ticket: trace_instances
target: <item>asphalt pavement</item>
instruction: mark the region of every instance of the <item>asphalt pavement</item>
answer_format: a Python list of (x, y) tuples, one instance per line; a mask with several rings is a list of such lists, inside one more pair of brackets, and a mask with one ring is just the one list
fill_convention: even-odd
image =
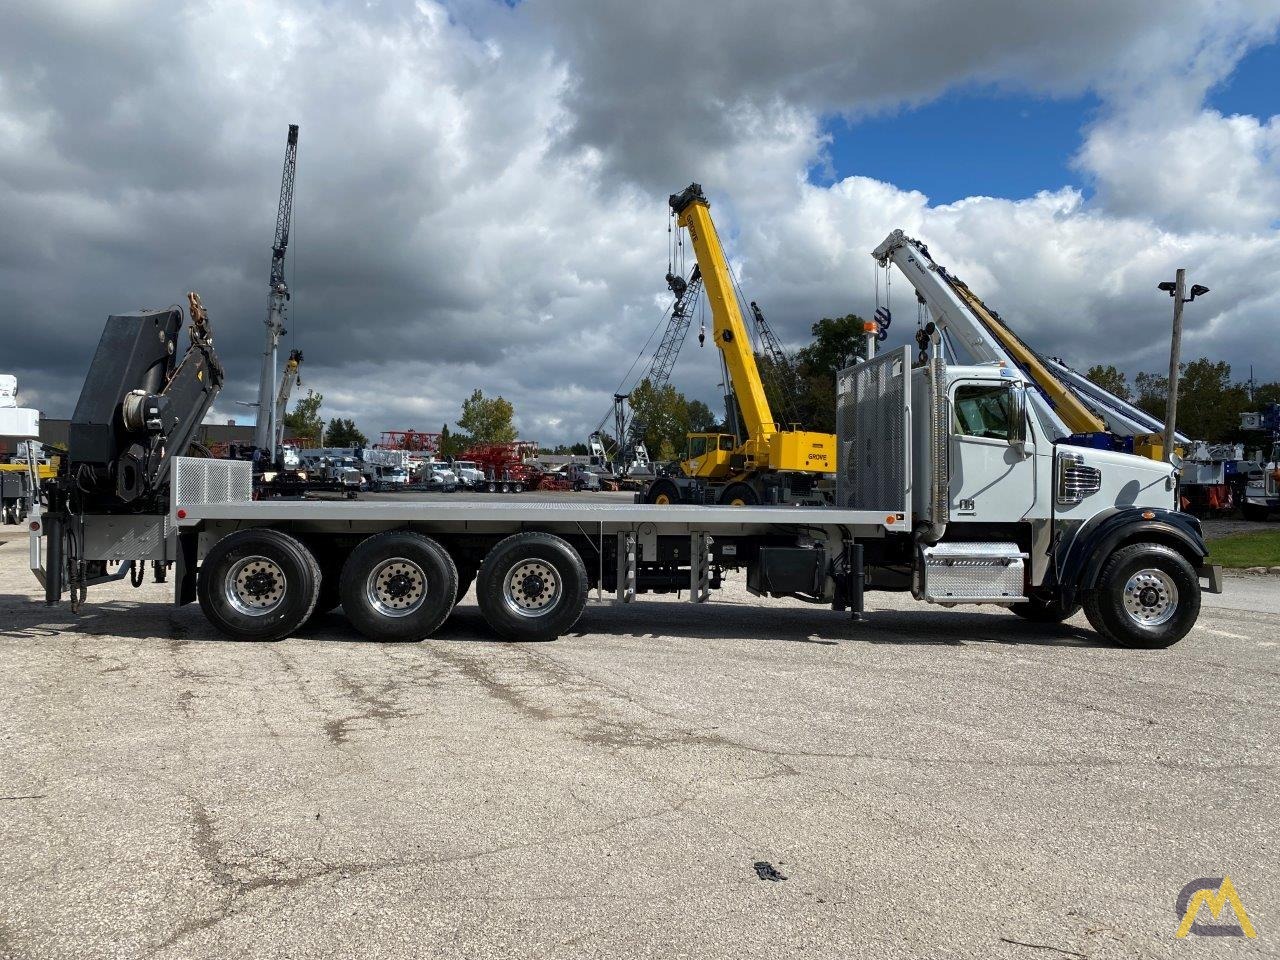
[[(96, 587), (83, 615), (41, 604), (20, 541), (0, 546), (0, 956), (29, 958), (428, 957), (1169, 957), (1280, 956), (1280, 755), (1280, 580), (1232, 578), (1187, 639), (1168, 651), (1126, 651), (1102, 644), (1080, 617), (1061, 627), (1034, 627), (994, 607), (948, 611), (874, 593), (865, 623), (793, 601), (755, 601), (735, 581), (711, 604), (696, 606), (671, 598), (590, 607), (574, 633), (544, 645), (494, 643), (469, 596), (433, 640), (410, 645), (364, 642), (334, 613), (301, 636), (272, 644), (231, 643), (210, 630), (196, 606), (173, 608), (162, 585)], [(1229, 875), (1258, 936), (1176, 939), (1178, 893), (1193, 879)]]

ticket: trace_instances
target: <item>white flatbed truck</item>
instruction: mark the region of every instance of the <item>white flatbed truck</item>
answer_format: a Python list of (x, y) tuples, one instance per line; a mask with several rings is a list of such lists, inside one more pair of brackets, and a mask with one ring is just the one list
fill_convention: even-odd
[(193, 346), (178, 364), (169, 345), (181, 325), (181, 308), (110, 317), (76, 410), (63, 475), (46, 485), (31, 524), (31, 562), (52, 604), (66, 595), (78, 606), (94, 583), (130, 576), (139, 584), (149, 562), (159, 580), (173, 567), (176, 603), (196, 601), (216, 628), (237, 639), (273, 640), (293, 634), (317, 612), (340, 605), (353, 626), (374, 639), (418, 640), (437, 632), (473, 579), (481, 611), (497, 635), (510, 640), (549, 640), (572, 628), (591, 596), (627, 604), (646, 592), (685, 591), (695, 604), (709, 599), (727, 571), (742, 570), (753, 594), (797, 598), (861, 614), (864, 590), (899, 590), (936, 605), (1001, 604), (1033, 624), (1063, 620), (1083, 606), (1093, 626), (1113, 641), (1131, 647), (1165, 647), (1184, 637), (1198, 617), (1201, 589), (1220, 590), (1220, 570), (1210, 564), (1197, 519), (1176, 511), (1174, 468), (1141, 457), (1062, 443), (1046, 430), (1023, 375), (1003, 364), (947, 365), (938, 351), (921, 363), (905, 347), (857, 365), (839, 376), (836, 501), (828, 507), (621, 504), (474, 500), (373, 502), (253, 501), (249, 464), (178, 456), (214, 398), (221, 374), (202, 308), (193, 327)]

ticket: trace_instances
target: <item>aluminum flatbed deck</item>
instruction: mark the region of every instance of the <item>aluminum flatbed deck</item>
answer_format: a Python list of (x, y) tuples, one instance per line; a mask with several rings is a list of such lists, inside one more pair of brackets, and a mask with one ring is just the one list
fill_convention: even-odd
[(176, 502), (175, 521), (179, 528), (225, 522), (251, 525), (281, 523), (318, 524), (348, 524), (355, 527), (410, 523), (427, 527), (455, 527), (473, 524), (495, 525), (499, 527), (581, 525), (585, 529), (602, 525), (612, 530), (650, 524), (667, 528), (741, 530), (785, 526), (840, 526), (900, 532), (908, 528), (903, 514), (815, 507), (659, 505), (627, 503), (522, 501), (475, 498), (457, 500), (345, 501), (231, 501), (208, 503)]

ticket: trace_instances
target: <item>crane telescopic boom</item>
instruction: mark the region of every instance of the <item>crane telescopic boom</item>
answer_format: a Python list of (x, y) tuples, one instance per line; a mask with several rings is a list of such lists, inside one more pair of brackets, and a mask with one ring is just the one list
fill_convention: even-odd
[(298, 374), (303, 358), (301, 351), (295, 349), (291, 351), (285, 364), (274, 409), (274, 418), (273, 451), (280, 451), (283, 444), (284, 424), (284, 418), (293, 386), (301, 381)]
[(694, 248), (714, 323), (714, 339), (724, 358), (743, 416), (749, 439), (765, 441), (778, 431), (755, 360), (751, 340), (745, 326), (727, 261), (710, 214), (709, 204), (699, 184), (692, 184), (679, 194), (670, 196), (670, 206), (677, 216), (679, 226), (687, 229)]
[(275, 462), (278, 458), (276, 395), (277, 352), (280, 338), (285, 332), (284, 321), (286, 306), (290, 293), (285, 278), (284, 264), (289, 238), (297, 152), (298, 124), (289, 125), (270, 269), (268, 310), (265, 322), (267, 330), (258, 395), (255, 446)]
[(932, 260), (926, 247), (900, 230), (895, 230), (873, 251), (872, 256), (883, 266), (895, 264), (924, 300), (938, 329), (949, 332), (966, 350), (975, 363), (1003, 363), (1020, 371), (1037, 389), (1042, 414), (1064, 435), (1106, 433), (1107, 425), (1050, 370), (1046, 364), (965, 285)]

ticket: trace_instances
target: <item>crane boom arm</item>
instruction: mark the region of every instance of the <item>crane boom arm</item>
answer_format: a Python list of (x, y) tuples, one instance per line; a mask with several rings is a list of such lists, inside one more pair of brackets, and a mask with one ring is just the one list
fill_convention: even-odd
[(276, 403), (274, 417), (274, 436), (273, 451), (278, 451), (283, 443), (284, 419), (293, 387), (298, 381), (298, 372), (303, 359), (302, 351), (294, 349), (285, 363)]
[(677, 216), (679, 226), (688, 230), (702, 277), (704, 290), (713, 316), (715, 343), (721, 352), (751, 440), (763, 440), (779, 431), (768, 402), (738, 301), (729, 267), (709, 211), (709, 204), (700, 185), (696, 183), (670, 198), (670, 206)]
[(298, 137), (298, 125), (292, 123), (288, 128), (286, 148), (272, 251), (268, 308), (266, 319), (266, 341), (263, 355), (257, 403), (257, 421), (255, 429), (255, 446), (267, 452), (273, 461), (278, 457), (276, 401), (276, 360), (279, 341), (284, 331), (285, 305), (290, 296), (285, 277), (284, 265), (290, 230)]
[(931, 259), (926, 247), (895, 229), (873, 252), (872, 256), (883, 265), (893, 262), (927, 303), (936, 325), (958, 339), (976, 362), (1003, 362), (1021, 371), (1037, 388), (1069, 433), (1077, 434), (1106, 432), (1106, 424), (1060, 380), (1016, 334), (992, 313), (978, 297)]
[(273, 245), (273, 255), (271, 267), (270, 284), (272, 288), (285, 281), (284, 263), (291, 225), (291, 213), (296, 165), (296, 156), (298, 137), (298, 125), (292, 123), (288, 129), (286, 149)]

